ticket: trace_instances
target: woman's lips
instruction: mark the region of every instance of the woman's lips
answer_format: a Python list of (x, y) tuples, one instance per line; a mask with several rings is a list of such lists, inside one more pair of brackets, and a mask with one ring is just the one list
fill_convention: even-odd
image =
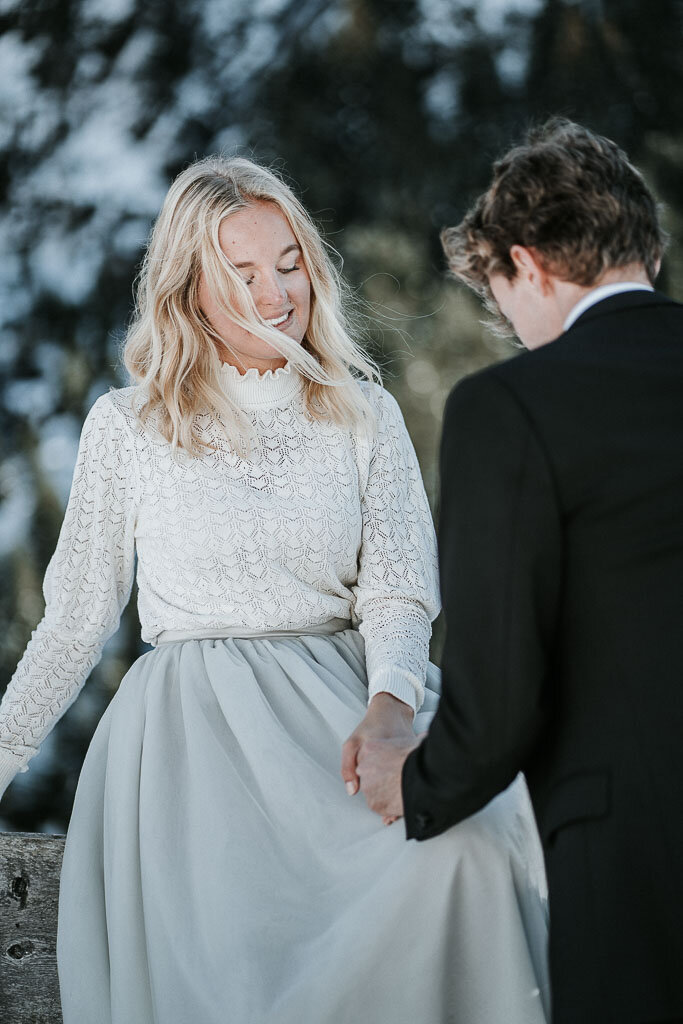
[(280, 318), (271, 318), (266, 321), (270, 326), (278, 330), (286, 330), (291, 325), (294, 314), (294, 309), (292, 308), (284, 319), (280, 320)]

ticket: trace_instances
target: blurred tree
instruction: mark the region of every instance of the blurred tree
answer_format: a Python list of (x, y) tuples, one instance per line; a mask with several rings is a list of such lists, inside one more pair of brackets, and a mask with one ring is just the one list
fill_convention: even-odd
[(681, 184), (683, 104), (681, 46), (683, 38), (683, 4), (678, 0), (654, 0), (646, 6), (633, 0), (547, 0), (534, 23), (528, 73), (526, 77), (525, 101), (529, 116), (539, 121), (556, 112), (570, 116), (615, 139), (646, 174), (658, 195), (669, 206), (664, 215), (672, 235), (672, 249), (665, 263), (659, 285), (675, 298), (683, 298), (680, 214), (683, 207), (683, 188)]

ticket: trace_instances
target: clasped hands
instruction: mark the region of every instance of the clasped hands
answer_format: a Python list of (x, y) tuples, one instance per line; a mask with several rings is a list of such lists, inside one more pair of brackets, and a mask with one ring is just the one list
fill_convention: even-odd
[(413, 728), (413, 709), (391, 694), (382, 692), (374, 696), (362, 721), (343, 745), (341, 773), (350, 796), (361, 790), (370, 809), (381, 816), (386, 826), (404, 815), (401, 782), (403, 765), (409, 754), (420, 744), (426, 733), (415, 735)]

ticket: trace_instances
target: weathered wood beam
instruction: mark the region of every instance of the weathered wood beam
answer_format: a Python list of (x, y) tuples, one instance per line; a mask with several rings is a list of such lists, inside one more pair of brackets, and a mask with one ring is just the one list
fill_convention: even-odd
[(64, 837), (21, 833), (0, 833), (0, 1021), (4, 1024), (62, 1024), (56, 960), (56, 942), (59, 878), (64, 846)]

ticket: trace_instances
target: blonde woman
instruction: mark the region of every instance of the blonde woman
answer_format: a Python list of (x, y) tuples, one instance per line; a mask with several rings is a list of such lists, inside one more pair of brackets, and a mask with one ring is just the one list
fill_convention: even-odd
[(534, 1024), (545, 1021), (544, 906), (535, 835), (522, 781), (473, 818), (425, 845), (375, 817), (355, 793), (354, 755), (363, 736), (410, 736), (427, 727), (438, 701), (438, 671), (427, 662), (431, 624), (438, 610), (434, 531), (417, 461), (397, 404), (379, 384), (375, 368), (353, 340), (340, 282), (317, 230), (289, 187), (268, 170), (243, 159), (207, 159), (188, 167), (172, 185), (150, 241), (124, 357), (133, 385), (100, 396), (85, 419), (66, 517), (43, 583), (47, 607), (0, 705), (0, 781), (3, 788), (27, 763), (94, 667), (131, 593), (136, 552), (142, 638), (154, 646), (133, 663), (98, 726), (83, 765), (67, 839), (61, 880), (58, 959), (65, 1024), (343, 1024), (437, 1024), (455, 1019), (466, 1024)]

